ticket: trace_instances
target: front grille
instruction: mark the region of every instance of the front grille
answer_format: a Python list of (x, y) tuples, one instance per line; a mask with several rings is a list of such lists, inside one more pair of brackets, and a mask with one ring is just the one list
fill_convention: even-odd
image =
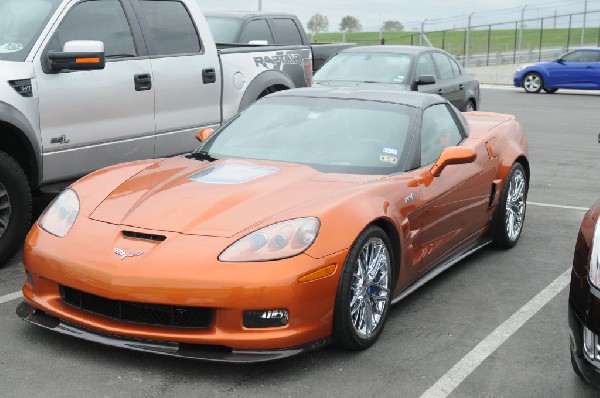
[(60, 286), (60, 294), (63, 302), (82, 310), (117, 320), (134, 323), (162, 326), (189, 328), (208, 328), (211, 322), (213, 310), (209, 308), (197, 307), (174, 306), (158, 304), (151, 304), (114, 300), (101, 297), (64, 286)]

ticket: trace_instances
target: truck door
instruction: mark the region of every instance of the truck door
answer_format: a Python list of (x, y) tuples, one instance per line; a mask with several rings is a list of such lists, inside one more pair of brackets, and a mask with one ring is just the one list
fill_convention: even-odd
[(153, 73), (153, 85), (155, 92), (155, 108), (156, 134), (155, 157), (162, 157), (191, 152), (198, 144), (194, 135), (201, 127), (218, 126), (221, 122), (221, 75), (218, 54), (202, 13), (190, 4), (192, 15), (182, 2), (175, 0), (140, 0), (133, 3), (140, 20), (151, 57)]
[[(77, 2), (65, 10), (34, 63), (38, 93), (43, 152), (43, 181), (47, 182), (72, 178), (115, 163), (153, 157), (154, 151), (154, 93), (151, 86), (135, 83), (141, 79), (150, 80), (152, 74), (150, 60), (146, 59), (146, 50), (141, 39), (140, 31), (129, 4), (120, 0), (96, 0)], [(64, 44), (72, 40), (93, 40), (102, 41), (105, 47), (106, 65), (103, 70), (51, 72), (47, 66), (47, 54), (51, 51), (62, 51)]]

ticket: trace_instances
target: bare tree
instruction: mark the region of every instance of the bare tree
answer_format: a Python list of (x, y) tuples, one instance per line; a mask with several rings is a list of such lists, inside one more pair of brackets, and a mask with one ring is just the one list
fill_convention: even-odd
[(390, 20), (384, 22), (381, 28), (381, 31), (388, 32), (399, 32), (404, 30), (404, 28), (403, 24), (398, 21)]
[(311, 31), (313, 36), (320, 32), (325, 32), (329, 30), (329, 23), (327, 17), (317, 13), (310, 18), (307, 24), (308, 29)]
[(340, 23), (339, 27), (341, 31), (352, 32), (358, 32), (362, 30), (362, 26), (357, 18), (348, 15), (348, 16), (343, 17)]

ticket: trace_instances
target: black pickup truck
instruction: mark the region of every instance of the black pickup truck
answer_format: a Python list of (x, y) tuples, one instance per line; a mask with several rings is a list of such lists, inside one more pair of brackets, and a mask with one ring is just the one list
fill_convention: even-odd
[(311, 45), (313, 60), (313, 70), (317, 71), (328, 59), (347, 48), (356, 46), (352, 43), (310, 43), (299, 19), (292, 14), (265, 12), (217, 11), (205, 11), (205, 16), (216, 43), (218, 47), (235, 46), (252, 44), (277, 45)]

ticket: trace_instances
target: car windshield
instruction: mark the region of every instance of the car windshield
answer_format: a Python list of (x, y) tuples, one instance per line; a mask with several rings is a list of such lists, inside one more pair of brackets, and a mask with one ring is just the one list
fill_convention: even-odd
[(314, 76), (314, 81), (351, 81), (384, 83), (406, 83), (412, 58), (409, 54), (365, 52), (344, 52), (337, 55), (327, 62)]
[(259, 101), (213, 135), (196, 151), (217, 159), (230, 157), (290, 162), (308, 165), (322, 172), (383, 175), (403, 171), (404, 161), (415, 124), (416, 109), (405, 105), (348, 99), (342, 99), (276, 96)]
[(31, 48), (37, 39), (51, 16), (62, 0), (0, 0), (0, 60), (4, 60), (21, 62), (25, 60)]
[(228, 18), (222, 17), (206, 16), (206, 19), (210, 30), (216, 43), (234, 43), (238, 30), (239, 30), (241, 21), (238, 19)]

